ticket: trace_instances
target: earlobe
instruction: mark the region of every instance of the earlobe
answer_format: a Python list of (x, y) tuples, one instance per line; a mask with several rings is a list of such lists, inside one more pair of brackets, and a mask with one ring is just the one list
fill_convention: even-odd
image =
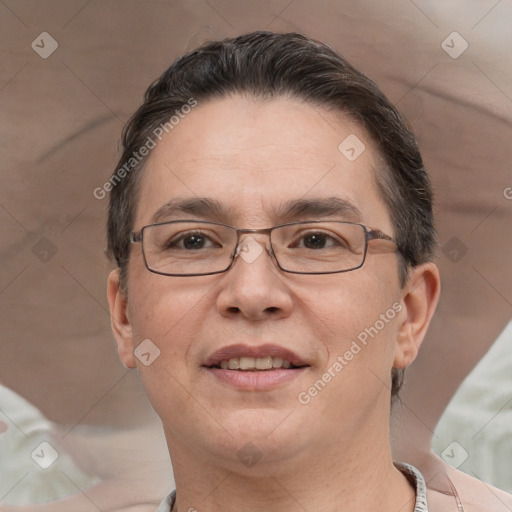
[(111, 326), (116, 343), (119, 357), (122, 363), (129, 368), (136, 368), (136, 363), (133, 351), (133, 339), (131, 322), (127, 313), (127, 300), (120, 288), (119, 267), (109, 274), (107, 288), (107, 296), (109, 305), (111, 320)]
[(438, 268), (434, 263), (430, 262), (411, 268), (408, 280), (403, 289), (403, 302), (404, 308), (398, 332), (395, 354), (394, 367), (401, 369), (410, 365), (416, 357), (438, 303), (440, 292), (440, 277)]

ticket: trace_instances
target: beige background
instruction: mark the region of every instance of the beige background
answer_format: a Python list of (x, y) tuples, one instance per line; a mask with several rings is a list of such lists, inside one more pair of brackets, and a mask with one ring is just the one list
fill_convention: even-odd
[[(299, 31), (328, 42), (379, 83), (390, 98), (408, 118), (417, 135), (434, 183), (441, 250), (438, 261), (443, 276), (443, 299), (419, 359), (408, 372), (401, 419), (406, 426), (397, 428), (397, 457), (419, 463), (429, 448), (435, 425), (459, 385), (512, 318), (511, 227), (512, 202), (503, 192), (512, 185), (512, 4), (509, 0), (391, 1), (323, 1), (301, 0), (252, 1), (214, 0), (167, 1), (3, 0), (0, 4), (0, 143), (2, 148), (0, 202), (1, 257), (0, 278), (0, 381), (38, 407), (49, 419), (60, 425), (64, 443), (87, 472), (106, 479), (122, 471), (138, 473), (142, 456), (155, 471), (166, 466), (166, 453), (162, 438), (143, 434), (159, 426), (140, 389), (136, 373), (128, 371), (118, 362), (109, 327), (105, 287), (109, 264), (103, 256), (106, 201), (94, 198), (93, 191), (107, 180), (117, 160), (117, 143), (122, 126), (139, 103), (146, 86), (180, 54), (207, 39), (233, 35), (252, 30)], [(470, 47), (454, 60), (443, 49), (441, 43), (456, 30)], [(45, 60), (30, 47), (46, 31), (58, 42), (58, 49)], [(172, 482), (156, 476), (140, 500), (156, 500)], [(155, 446), (145, 445), (151, 436)]]

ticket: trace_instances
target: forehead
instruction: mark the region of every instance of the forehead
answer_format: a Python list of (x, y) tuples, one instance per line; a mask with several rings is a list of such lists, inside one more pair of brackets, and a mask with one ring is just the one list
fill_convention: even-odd
[(375, 173), (380, 160), (373, 143), (361, 125), (347, 115), (310, 105), (300, 100), (288, 98), (259, 99), (235, 95), (200, 103), (161, 139), (148, 157), (141, 180), (135, 226), (163, 220), (162, 215), (155, 219), (155, 212), (165, 213), (165, 204), (204, 198), (220, 204), (227, 221), (259, 225), (282, 221), (278, 217), (285, 212), (284, 206), (299, 201), (335, 198), (354, 208), (345, 208), (345, 212), (352, 215), (351, 220), (370, 223), (387, 217), (386, 207), (380, 197), (375, 182)]

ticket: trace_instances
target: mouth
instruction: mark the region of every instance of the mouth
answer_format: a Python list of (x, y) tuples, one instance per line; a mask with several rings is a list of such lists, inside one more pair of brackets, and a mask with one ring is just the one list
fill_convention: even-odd
[(289, 360), (279, 357), (267, 356), (254, 358), (256, 357), (241, 356), (243, 357), (235, 357), (228, 360), (223, 360), (217, 365), (210, 366), (210, 368), (217, 368), (238, 371), (268, 371), (278, 369), (291, 369), (300, 368), (307, 365), (297, 366), (293, 365)]
[(210, 355), (202, 366), (209, 368), (217, 368), (226, 370), (241, 371), (270, 371), (278, 369), (294, 369), (309, 366), (306, 361), (290, 350), (280, 346), (270, 344), (255, 346), (237, 344), (224, 347)]
[(214, 352), (203, 365), (213, 375), (225, 384), (247, 390), (269, 390), (281, 384), (288, 382), (298, 376), (304, 370), (311, 366), (292, 351), (276, 345), (264, 345), (256, 347), (244, 345), (231, 345)]

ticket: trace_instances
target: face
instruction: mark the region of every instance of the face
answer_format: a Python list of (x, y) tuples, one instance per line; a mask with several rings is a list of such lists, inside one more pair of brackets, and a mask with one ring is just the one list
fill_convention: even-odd
[[(239, 450), (251, 442), (268, 462), (325, 451), (337, 443), (374, 437), (376, 421), (386, 437), (389, 409), (390, 368), (404, 366), (416, 355), (407, 332), (407, 298), (399, 283), (396, 253), (387, 241), (369, 241), (367, 260), (361, 268), (350, 272), (321, 275), (301, 275), (282, 272), (268, 251), (267, 234), (244, 234), (240, 239), (249, 251), (257, 250), (256, 258), (237, 258), (228, 272), (210, 276), (170, 277), (150, 273), (145, 266), (140, 244), (133, 244), (128, 270), (127, 304), (116, 290), (116, 271), (111, 276), (109, 299), (117, 320), (114, 327), (122, 360), (129, 366), (137, 365), (150, 400), (163, 421), (172, 456), (172, 445), (232, 467), (240, 465)], [(393, 236), (391, 219), (373, 180), (379, 164), (376, 150), (363, 128), (348, 117), (312, 107), (300, 101), (280, 98), (264, 101), (235, 96), (199, 104), (151, 153), (143, 173), (133, 231), (155, 222), (155, 212), (160, 211), (159, 221), (198, 219), (251, 229), (266, 228), (292, 221), (325, 219), (317, 204), (336, 197), (349, 207), (328, 214), (329, 220), (358, 222)], [(220, 361), (244, 356), (293, 360), (299, 368), (243, 371), (218, 368)], [(349, 136), (358, 138), (366, 149), (352, 162), (337, 147)], [(147, 366), (133, 356), (133, 351), (143, 340), (159, 356)], [(318, 207), (291, 214), (288, 207), (300, 199)], [(190, 200), (187, 209), (161, 208), (170, 201)], [(215, 212), (195, 203), (202, 197), (220, 206)]]

